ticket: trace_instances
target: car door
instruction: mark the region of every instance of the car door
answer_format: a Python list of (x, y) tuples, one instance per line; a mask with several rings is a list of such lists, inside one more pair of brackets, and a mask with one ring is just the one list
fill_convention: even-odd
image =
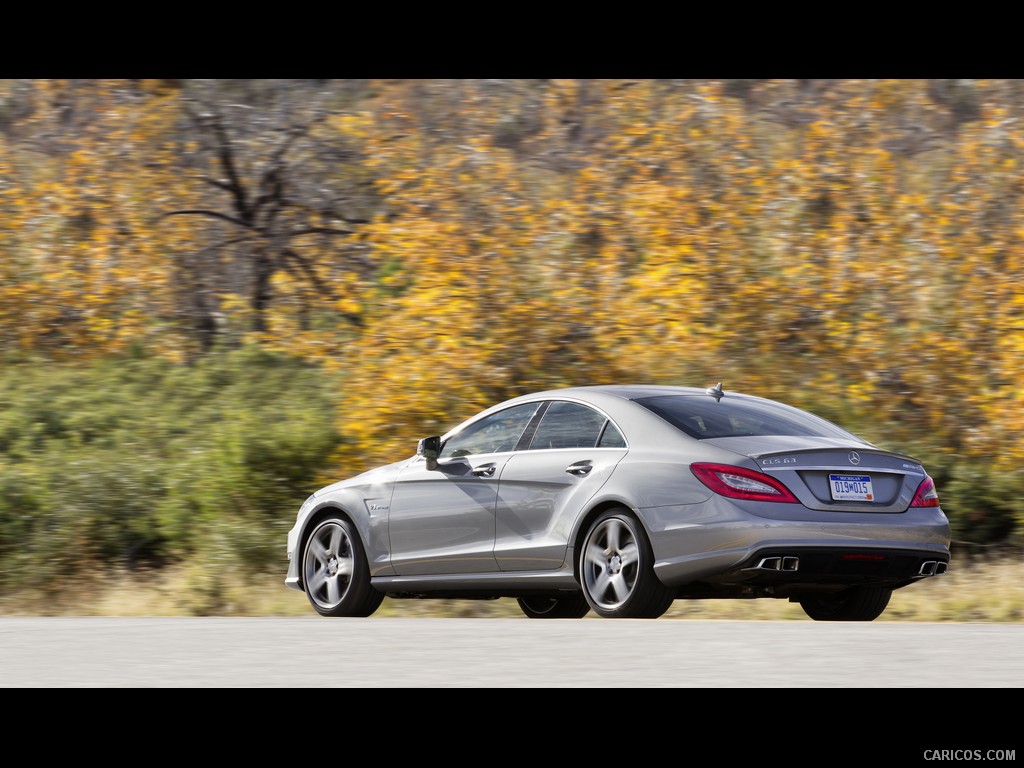
[(398, 476), (390, 505), (389, 532), (392, 565), (398, 575), (450, 574), (491, 572), (499, 570), (494, 556), (495, 510), (499, 478), (521, 436), (540, 406), (539, 401), (513, 406), (473, 422), (444, 442), (435, 470), (428, 470), (423, 459), (411, 462)]
[(568, 401), (552, 401), (548, 405), (528, 444), (507, 459), (500, 478), (495, 515), (496, 526), (494, 556), (502, 571), (527, 571), (556, 569), (562, 565), (566, 556), (568, 538), (576, 517), (607, 480), (615, 466), (627, 452), (626, 443), (620, 431), (604, 414), (586, 405)]

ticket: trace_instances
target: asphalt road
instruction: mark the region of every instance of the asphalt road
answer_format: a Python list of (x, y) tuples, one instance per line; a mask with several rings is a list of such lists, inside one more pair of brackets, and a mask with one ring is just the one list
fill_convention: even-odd
[(85, 687), (259, 687), (421, 688), (460, 687), (602, 687), (777, 687), (880, 688), (1020, 687), (1024, 682), (1024, 624), (822, 623), (796, 621), (576, 620), (387, 618), (329, 620), (313, 616), (303, 618), (0, 618), (0, 687), (42, 688)]

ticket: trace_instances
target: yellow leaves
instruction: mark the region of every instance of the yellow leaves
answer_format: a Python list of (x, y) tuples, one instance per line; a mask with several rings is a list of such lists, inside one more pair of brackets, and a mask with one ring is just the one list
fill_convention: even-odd
[(218, 295), (221, 311), (228, 313), (232, 313), (240, 310), (244, 310), (248, 305), (247, 300), (241, 295), (234, 293), (222, 293)]
[(875, 388), (870, 380), (863, 380), (848, 384), (845, 388), (845, 394), (851, 400), (863, 406), (869, 406), (877, 398), (878, 394)]
[(340, 115), (332, 115), (327, 122), (329, 127), (340, 134), (356, 138), (367, 138), (373, 131), (375, 127), (371, 113), (366, 112), (348, 113)]
[[(924, 99), (925, 85), (917, 82), (850, 83), (801, 111), (802, 123), (787, 127), (752, 116), (717, 83), (690, 84), (555, 81), (521, 86), (522, 101), (453, 100), (441, 109), (409, 84), (378, 84), (376, 99), (326, 120), (316, 140), (349, 148), (360, 158), (337, 168), (338, 178), (357, 171), (373, 202), (358, 238), (310, 252), (314, 271), (332, 293), (312, 291), (302, 277), (279, 271), (272, 281), (273, 306), (260, 341), (345, 373), (346, 405), (339, 418), (349, 443), (337, 459), (350, 468), (406, 456), (423, 433), (443, 431), (475, 408), (529, 388), (613, 378), (701, 385), (712, 373), (766, 392), (804, 391), (859, 418), (894, 418), (912, 397), (936, 419), (936, 441), (951, 440), (968, 419), (981, 433), (971, 450), (990, 449), (1007, 410), (1021, 410), (1024, 381), (1023, 192), (1016, 186), (1021, 132), (1001, 122), (1015, 115), (986, 111), (990, 125), (967, 123), (938, 150), (917, 155), (891, 155), (882, 144), (901, 135), (897, 118)], [(225, 327), (237, 328), (251, 306), (246, 284), (189, 285), (183, 277), (211, 242), (210, 231), (193, 217), (175, 217), (153, 226), (153, 211), (182, 208), (205, 189), (175, 153), (198, 150), (193, 138), (176, 134), (178, 91), (159, 87), (138, 108), (109, 97), (110, 84), (99, 84), (96, 132), (72, 138), (66, 154), (32, 152), (4, 138), (0, 152), (0, 341), (36, 349), (111, 351), (138, 340), (184, 360), (192, 343), (182, 297), (203, 289)], [(58, 124), (51, 106), (68, 84), (40, 86), (34, 134)], [(765, 104), (794, 96), (795, 85), (782, 80), (764, 85)], [(244, 269), (244, 245), (218, 254), (225, 274)], [(993, 394), (979, 395), (971, 389), (991, 374)], [(1024, 460), (1024, 443), (1018, 441), (1005, 451)], [(357, 241), (360, 268), (345, 261)], [(340, 319), (358, 314), (362, 328)]]

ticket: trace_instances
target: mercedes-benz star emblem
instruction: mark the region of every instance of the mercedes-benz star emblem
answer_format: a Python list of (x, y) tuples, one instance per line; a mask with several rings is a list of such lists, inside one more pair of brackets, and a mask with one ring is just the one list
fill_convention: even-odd
[(860, 463), (861, 459), (859, 455), (856, 451), (851, 451), (849, 455), (849, 460), (851, 464), (856, 465)]

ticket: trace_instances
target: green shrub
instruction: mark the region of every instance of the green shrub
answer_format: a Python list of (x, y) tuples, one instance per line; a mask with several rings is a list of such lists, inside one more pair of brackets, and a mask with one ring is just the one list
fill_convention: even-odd
[(212, 565), (222, 561), (257, 569), (278, 566), (283, 559), (285, 532), (340, 439), (334, 426), (337, 407), (330, 380), (317, 368), (286, 357), (248, 348), (211, 356), (190, 367), (138, 356), (74, 366), (35, 361), (7, 366), (0, 375), (0, 584), (59, 588), (60, 583), (90, 568), (163, 564), (194, 555)]

